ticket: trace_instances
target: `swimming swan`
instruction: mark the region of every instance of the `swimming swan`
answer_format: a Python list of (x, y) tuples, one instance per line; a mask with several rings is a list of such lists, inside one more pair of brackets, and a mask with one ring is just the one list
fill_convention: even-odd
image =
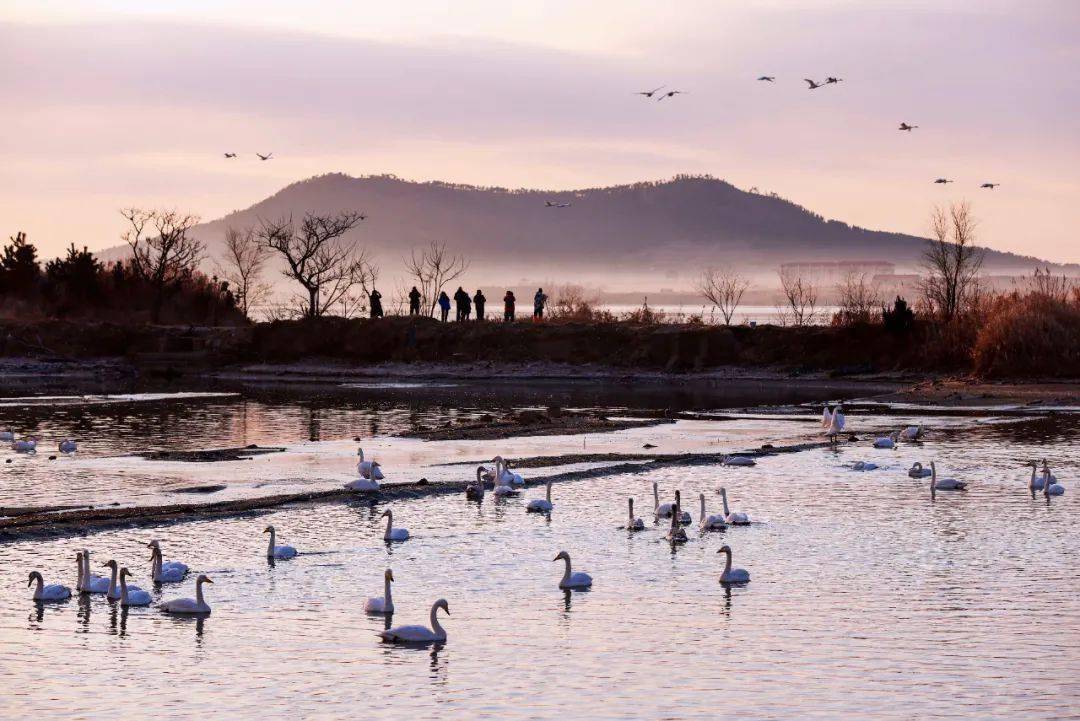
[(151, 575), (153, 582), (157, 584), (168, 583), (175, 583), (183, 581), (189, 570), (185, 564), (172, 562), (164, 564), (162, 560), (162, 553), (159, 546), (155, 545), (155, 541), (147, 545), (151, 547)]
[(931, 491), (932, 501), (936, 496), (936, 490), (962, 491), (966, 489), (966, 483), (952, 478), (937, 479), (936, 470), (936, 464), (932, 460), (931, 465)]
[(286, 560), (291, 559), (298, 555), (297, 549), (288, 545), (282, 545), (280, 546), (275, 544), (276, 536), (276, 532), (273, 525), (269, 525), (264, 529), (264, 533), (269, 533), (270, 537), (267, 549), (267, 557), (279, 560)]
[(465, 484), (465, 495), (468, 500), (472, 500), (481, 501), (485, 495), (484, 475), (488, 473), (487, 469), (481, 465), (476, 469), (476, 478), (475, 482), (471, 481)]
[(119, 576), (121, 591), (120, 599), (121, 606), (148, 606), (153, 601), (150, 593), (134, 587), (127, 586), (126, 577), (131, 574), (125, 566), (119, 570)]
[(681, 500), (681, 491), (677, 490), (675, 492), (675, 507), (673, 510), (673, 514), (677, 513), (679, 521), (683, 525), (690, 525), (692, 521), (691, 515), (686, 511), (680, 510), (682, 509)]
[(29, 575), (28, 587), (34, 584), (35, 580), (37, 585), (33, 594), (33, 600), (42, 602), (59, 601), (68, 600), (71, 596), (71, 591), (69, 587), (59, 584), (55, 584), (45, 585), (41, 573), (37, 571), (32, 571)]
[(29, 437), (31, 438), (12, 441), (12, 450), (21, 453), (36, 453), (37, 438), (33, 437)]
[(740, 584), (750, 582), (750, 574), (745, 569), (732, 567), (732, 553), (731, 548), (727, 545), (723, 545), (718, 551), (718, 553), (724, 553), (726, 557), (724, 570), (721, 575), (719, 580), (721, 584)]
[(179, 614), (194, 614), (207, 615), (211, 614), (211, 608), (204, 600), (202, 587), (204, 583), (214, 584), (212, 580), (205, 575), (199, 575), (196, 581), (196, 599), (186, 598), (176, 599), (164, 602), (158, 605), (159, 609), (166, 613)]
[(719, 515), (706, 515), (705, 500), (705, 493), (699, 493), (700, 507), (700, 514), (699, 521), (700, 525), (703, 530), (721, 530), (726, 528), (726, 522), (723, 516)]
[(497, 456), (492, 460), (496, 465), (495, 477), (498, 481), (498, 485), (508, 485), (512, 487), (523, 487), (525, 484), (524, 478), (520, 475), (511, 471), (507, 462), (501, 456)]
[(628, 501), (629, 508), (628, 523), (625, 530), (636, 531), (640, 531), (645, 529), (643, 520), (640, 518), (635, 518), (633, 509), (634, 503), (633, 498), (629, 498)]
[(365, 612), (371, 614), (376, 614), (391, 615), (395, 612), (391, 592), (391, 585), (394, 579), (391, 569), (386, 569), (384, 573), (384, 596), (367, 598), (364, 608)]
[(681, 513), (679, 504), (676, 502), (675, 510), (671, 517), (671, 524), (666, 537), (669, 542), (673, 544), (680, 543), (686, 543), (688, 539), (687, 535), (680, 522)]
[(724, 519), (728, 524), (735, 525), (748, 525), (751, 523), (747, 514), (739, 512), (731, 512), (728, 505), (726, 490), (723, 486), (719, 490), (722, 500), (724, 512)]
[(357, 469), (363, 479), (378, 481), (384, 479), (380, 464), (376, 461), (366, 461), (364, 455), (363, 448), (358, 448), (359, 461), (357, 467)]
[(658, 483), (653, 481), (654, 509), (654, 515), (658, 518), (667, 518), (671, 516), (673, 507), (672, 503), (659, 504), (658, 487)]
[(15, 437), (14, 433), (10, 427), (0, 431), (0, 442), (13, 442)]
[(84, 548), (81, 552), (82, 561), (79, 590), (85, 594), (107, 594), (110, 586), (110, 578), (90, 573), (90, 552)]
[(386, 528), (383, 537), (384, 541), (389, 541), (398, 542), (408, 540), (409, 536), (408, 530), (401, 528), (393, 528), (392, 523), (392, 511), (388, 509), (383, 512), (382, 516), (387, 518)]
[[(119, 568), (117, 562), (111, 559), (103, 565), (111, 569), (110, 581), (107, 593), (107, 598), (111, 600), (119, 600), (121, 597), (121, 589), (118, 580), (118, 572)], [(133, 585), (128, 586), (129, 591), (143, 591), (140, 587)]]
[(401, 626), (380, 632), (380, 637), (387, 642), (409, 644), (442, 643), (446, 641), (447, 637), (446, 630), (438, 623), (437, 612), (440, 608), (449, 615), (448, 602), (444, 599), (439, 599), (431, 606), (430, 617), (431, 629), (418, 625)]
[(58, 444), (58, 450), (64, 454), (74, 454), (77, 449), (76, 441), (72, 439), (65, 439)]
[(563, 576), (559, 583), (559, 588), (565, 590), (590, 588), (593, 581), (591, 576), (582, 572), (572, 572), (570, 555), (565, 551), (561, 551), (552, 561), (565, 560), (565, 568)]
[(155, 550), (158, 557), (158, 565), (163, 569), (167, 569), (174, 568), (179, 570), (185, 574), (189, 572), (189, 567), (184, 563), (172, 561), (164, 561), (159, 541), (155, 539), (150, 541), (146, 546)]
[(932, 471), (928, 468), (924, 468), (921, 462), (915, 462), (908, 472), (909, 477), (914, 478), (924, 478), (932, 475)]
[(546, 484), (546, 499), (533, 499), (528, 502), (526, 509), (527, 512), (549, 512), (553, 510), (553, 505), (551, 501), (551, 497), (552, 481), (549, 480)]
[(900, 431), (899, 436), (900, 439), (906, 441), (916, 441), (922, 435), (921, 426), (917, 425), (909, 426)]
[(862, 461), (858, 461), (852, 464), (852, 470), (857, 471), (869, 471), (878, 469), (880, 467), (878, 465), (871, 462)]
[(1063, 495), (1065, 490), (1062, 486), (1056, 483), (1055, 477), (1051, 474), (1048, 466), (1044, 462), (1043, 481), (1044, 479), (1043, 487), (1044, 497), (1048, 498), (1051, 496)]
[(887, 437), (883, 437), (876, 439), (873, 443), (873, 447), (880, 449), (892, 449), (896, 448), (897, 441), (899, 437), (899, 432), (895, 432)]

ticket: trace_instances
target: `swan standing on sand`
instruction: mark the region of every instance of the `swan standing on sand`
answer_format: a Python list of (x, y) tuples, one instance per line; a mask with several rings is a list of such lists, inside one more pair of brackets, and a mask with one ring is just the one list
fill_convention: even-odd
[(565, 590), (590, 588), (592, 584), (592, 577), (586, 573), (580, 572), (572, 572), (571, 561), (569, 554), (565, 551), (561, 551), (552, 561), (564, 560), (565, 564), (564, 574), (559, 584), (559, 588)]
[(399, 626), (379, 633), (380, 637), (387, 642), (409, 644), (442, 643), (446, 641), (447, 637), (446, 630), (438, 623), (437, 612), (440, 608), (449, 614), (448, 602), (444, 599), (439, 599), (431, 606), (430, 617), (431, 629), (418, 625)]
[(936, 490), (961, 491), (966, 490), (966, 483), (952, 478), (937, 479), (936, 468), (936, 464), (932, 460), (931, 465), (931, 492), (932, 500), (936, 498)]
[(269, 533), (270, 535), (267, 551), (267, 557), (278, 560), (286, 560), (291, 559), (298, 555), (297, 549), (288, 545), (276, 545), (276, 532), (273, 525), (269, 525), (264, 529), (264, 533)]
[(119, 578), (121, 591), (120, 598), (120, 604), (125, 607), (132, 606), (148, 606), (153, 601), (150, 593), (137, 588), (127, 586), (126, 577), (131, 573), (125, 566), (119, 570)]
[(726, 523), (733, 525), (749, 525), (751, 522), (747, 514), (739, 512), (731, 512), (729, 508), (727, 499), (726, 488), (722, 487), (719, 490), (722, 500), (724, 512), (724, 519)]
[(894, 432), (888, 436), (876, 439), (873, 443), (873, 448), (884, 449), (896, 449), (896, 444), (900, 434), (899, 432)]
[(32, 571), (29, 575), (28, 587), (33, 585), (36, 580), (37, 585), (33, 595), (33, 600), (41, 602), (68, 600), (71, 596), (71, 591), (69, 587), (59, 584), (55, 584), (45, 585), (42, 574), (37, 571)]
[(90, 573), (90, 552), (84, 548), (81, 552), (82, 563), (80, 576), (81, 580), (79, 590), (85, 594), (104, 594), (108, 593), (110, 585), (110, 578)]
[(908, 472), (909, 477), (914, 478), (924, 478), (932, 475), (932, 471), (928, 468), (924, 468), (921, 462), (915, 462)]
[(485, 493), (485, 487), (483, 479), (484, 475), (489, 471), (482, 465), (476, 469), (476, 478), (475, 482), (469, 481), (465, 486), (465, 495), (468, 500), (482, 501)]
[(640, 518), (635, 518), (633, 509), (634, 503), (633, 498), (629, 498), (628, 501), (629, 510), (628, 519), (628, 523), (625, 530), (634, 531), (640, 531), (645, 529), (643, 520)]
[(553, 506), (551, 499), (552, 481), (549, 480), (546, 484), (546, 499), (533, 499), (529, 501), (526, 508), (527, 512), (538, 512), (545, 513), (553, 511)]
[(376, 481), (384, 479), (380, 464), (376, 461), (369, 461), (365, 460), (364, 453), (362, 448), (358, 448), (359, 463), (358, 461), (357, 469), (363, 479)]
[(408, 540), (409, 536), (408, 530), (401, 528), (393, 528), (392, 523), (393, 515), (391, 509), (386, 509), (381, 516), (386, 517), (387, 521), (386, 527), (383, 538), (386, 542), (399, 542)]
[(376, 614), (391, 615), (395, 612), (391, 592), (391, 585), (394, 579), (391, 569), (386, 569), (384, 573), (384, 596), (367, 598), (364, 608), (365, 612), (371, 614)]
[(922, 433), (920, 425), (916, 425), (912, 426), (909, 426), (902, 430), (899, 435), (899, 439), (906, 441), (914, 441), (918, 440)]
[(673, 504), (669, 503), (659, 504), (658, 487), (658, 482), (653, 482), (652, 484), (654, 500), (654, 515), (658, 518), (667, 518), (671, 516), (673, 509)]
[(705, 493), (699, 493), (700, 509), (700, 514), (699, 521), (700, 525), (703, 530), (723, 530), (727, 525), (723, 516), (719, 515), (706, 515), (705, 500)]
[(33, 437), (29, 437), (31, 438), (12, 441), (12, 450), (21, 453), (36, 453), (37, 438)]
[(723, 545), (717, 552), (726, 554), (725, 567), (719, 580), (723, 584), (740, 584), (750, 582), (750, 574), (745, 569), (732, 567), (732, 553), (731, 548), (727, 545)]
[(844, 415), (841, 410), (841, 406), (839, 404), (833, 411), (829, 418), (829, 422), (825, 426), (823, 417), (823, 423), (826, 436), (831, 444), (836, 444), (839, 433), (843, 431), (846, 420)]
[(204, 583), (214, 584), (212, 580), (205, 575), (199, 575), (196, 581), (196, 599), (184, 598), (167, 601), (158, 605), (159, 609), (166, 613), (196, 615), (210, 615), (211, 609), (204, 599), (202, 587)]
[(72, 439), (65, 439), (58, 444), (58, 450), (63, 454), (67, 455), (74, 454), (77, 449), (76, 441)]
[(151, 574), (153, 582), (157, 584), (182, 582), (189, 571), (188, 566), (182, 563), (174, 562), (164, 563), (162, 559), (162, 552), (156, 540), (147, 544), (151, 549)]
[[(111, 569), (110, 581), (106, 597), (110, 600), (119, 600), (121, 596), (121, 589), (118, 580), (118, 572), (119, 568), (117, 562), (111, 559), (103, 565)], [(143, 591), (140, 587), (133, 585), (128, 587), (130, 591)]]

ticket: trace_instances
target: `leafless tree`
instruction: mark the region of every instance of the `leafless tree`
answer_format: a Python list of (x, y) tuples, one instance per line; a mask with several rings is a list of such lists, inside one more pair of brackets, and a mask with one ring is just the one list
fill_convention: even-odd
[(341, 297), (336, 305), (341, 317), (348, 318), (361, 316), (368, 310), (370, 301), (370, 294), (374, 287), (380, 272), (376, 266), (368, 264), (365, 268), (361, 270), (358, 276), (356, 285)]
[(839, 303), (839, 310), (837, 314), (837, 319), (841, 324), (862, 323), (869, 322), (881, 305), (881, 296), (879, 287), (872, 280), (867, 278), (867, 274), (851, 271), (846, 274), (837, 286), (837, 292)]
[(306, 296), (299, 297), (299, 315), (308, 318), (320, 317), (327, 313), (357, 285), (362, 285), (371, 275), (374, 267), (368, 260), (365, 250), (356, 242), (344, 241), (342, 237), (365, 217), (359, 212), (345, 211), (336, 215), (307, 212), (297, 229), (291, 216), (274, 221), (261, 220), (257, 233), (260, 243), (279, 254), (285, 262), (284, 275), (300, 284)]
[(414, 281), (421, 296), (421, 304), (429, 307), (429, 315), (433, 317), (439, 294), (445, 286), (461, 276), (469, 268), (469, 262), (461, 255), (448, 254), (445, 243), (432, 241), (427, 248), (420, 251), (418, 256), (416, 249), (412, 251), (409, 258), (404, 259), (408, 276)]
[(203, 256), (204, 244), (188, 235), (190, 231), (199, 221), (199, 217), (192, 214), (183, 214), (174, 210), (154, 210), (148, 211), (136, 208), (128, 208), (120, 211), (131, 227), (122, 236), (132, 252), (131, 267), (136, 276), (148, 284), (153, 292), (153, 301), (151, 309), (151, 322), (159, 322), (164, 299), (169, 289), (178, 281), (194, 272)]
[(734, 270), (728, 269), (709, 268), (703, 271), (698, 281), (698, 290), (713, 306), (719, 310), (724, 320), (724, 325), (729, 325), (745, 292), (749, 288), (750, 282)]
[(965, 310), (967, 304), (978, 289), (978, 275), (984, 259), (984, 251), (974, 245), (976, 222), (971, 212), (970, 205), (966, 202), (952, 204), (947, 208), (935, 207), (931, 215), (931, 238), (923, 254), (923, 266), (926, 273), (919, 286), (927, 305), (943, 319), (949, 321)]
[(803, 277), (798, 271), (790, 268), (782, 268), (778, 273), (780, 279), (783, 302), (778, 308), (781, 323), (802, 326), (811, 324), (814, 320), (818, 295), (818, 289), (812, 281)]
[(250, 227), (239, 229), (228, 227), (225, 233), (225, 245), (224, 266), (220, 271), (223, 277), (232, 286), (238, 309), (249, 318), (251, 310), (268, 298), (271, 288), (270, 284), (262, 282), (262, 273), (270, 254), (270, 249), (258, 241), (254, 228)]

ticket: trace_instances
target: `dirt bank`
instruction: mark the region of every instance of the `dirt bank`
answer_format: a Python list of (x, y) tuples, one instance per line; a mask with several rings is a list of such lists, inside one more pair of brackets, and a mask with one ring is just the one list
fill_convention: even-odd
[(495, 417), (488, 413), (476, 421), (468, 421), (455, 425), (449, 422), (438, 428), (430, 429), (420, 428), (402, 436), (426, 440), (495, 440), (525, 435), (534, 436), (566, 435), (608, 432), (652, 426), (675, 421), (665, 418), (652, 418), (644, 420), (612, 420), (602, 415), (593, 415), (567, 412), (557, 408), (550, 408), (546, 410), (531, 410), (521, 411), (508, 416)]
[(1011, 404), (1033, 406), (1080, 406), (1080, 380), (1066, 381), (994, 382), (990, 383), (968, 378), (953, 378), (924, 381), (900, 390), (875, 396), (875, 400), (886, 402), (904, 402), (909, 403), (973, 407)]

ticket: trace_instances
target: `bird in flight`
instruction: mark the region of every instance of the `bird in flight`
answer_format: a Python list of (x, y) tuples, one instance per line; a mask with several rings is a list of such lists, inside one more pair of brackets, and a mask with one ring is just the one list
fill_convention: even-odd
[(843, 81), (843, 79), (838, 78), (830, 76), (826, 78), (825, 84), (835, 84)]
[(648, 98), (652, 98), (655, 94), (664, 87), (663, 85), (648, 91), (639, 91), (635, 93), (644, 96)]
[(920, 126), (910, 125), (905, 122), (901, 122), (901, 123), (898, 129), (902, 131), (906, 131), (910, 132), (912, 130)]
[(272, 158), (272, 152), (265, 155), (258, 153), (255, 154), (260, 158), (260, 160), (264, 161), (268, 160)]
[(226, 159), (236, 158), (238, 154), (234, 153), (231, 153), (227, 152), (223, 154)]
[(775, 76), (761, 76), (756, 80), (761, 81), (774, 82), (775, 80)]
[(933, 182), (936, 184), (945, 184), (954, 182), (955, 181), (944, 178), (938, 178)]
[(822, 87), (822, 83), (818, 83), (811, 79), (804, 79), (809, 85), (809, 90), (818, 89), (816, 88)]
[(570, 207), (572, 203), (566, 202), (557, 203), (553, 201), (545, 201), (545, 207), (561, 208)]
[(686, 91), (673, 90), (662, 94), (658, 99), (658, 101), (662, 100), (666, 98), (671, 98), (678, 94), (685, 94)]
[(997, 187), (1001, 183), (984, 183), (979, 187), (982, 188), (989, 189), (993, 189)]

